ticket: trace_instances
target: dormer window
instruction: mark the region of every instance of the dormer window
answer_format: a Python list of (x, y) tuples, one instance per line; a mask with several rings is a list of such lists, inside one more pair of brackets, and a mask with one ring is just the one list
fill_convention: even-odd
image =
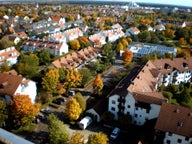
[(183, 121), (179, 121), (178, 124), (179, 127), (182, 127), (183, 125)]
[(171, 66), (170, 65), (166, 63), (164, 66), (165, 69), (170, 70)]
[(188, 64), (184, 62), (183, 65), (184, 68), (187, 69), (188, 69)]

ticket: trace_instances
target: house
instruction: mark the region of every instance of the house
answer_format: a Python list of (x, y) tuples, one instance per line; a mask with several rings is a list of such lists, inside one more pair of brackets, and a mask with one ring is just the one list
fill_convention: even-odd
[(67, 42), (78, 38), (79, 37), (83, 36), (83, 32), (78, 28), (72, 28), (74, 29), (69, 29), (64, 32), (64, 34), (66, 38)]
[[(132, 35), (137, 35), (141, 32), (140, 31), (137, 27), (132, 27), (128, 29), (127, 28), (126, 33), (129, 33)], [(127, 34), (127, 35), (128, 35), (129, 34)]]
[(48, 18), (48, 22), (51, 22), (53, 24), (51, 25), (64, 24), (65, 22), (65, 18), (61, 16), (52, 16)]
[(8, 39), (14, 43), (16, 46), (20, 41), (21, 39), (14, 34), (10, 35), (8, 35)]
[(95, 60), (97, 56), (98, 49), (94, 48), (89, 46), (89, 47), (79, 50), (81, 51), (74, 52), (58, 59), (53, 62), (52, 62), (51, 66), (56, 67), (54, 68), (59, 68), (63, 67), (68, 68), (74, 68), (74, 67), (78, 69), (79, 68), (88, 63)]
[(44, 49), (48, 50), (51, 54), (58, 56), (60, 56), (64, 54), (64, 53), (68, 53), (68, 46), (65, 42), (61, 43), (57, 41), (46, 40), (38, 39), (28, 39), (24, 41), (21, 47), (25, 52), (32, 52), (32, 53), (38, 50), (42, 50)]
[(94, 47), (101, 47), (105, 44), (106, 44), (105, 38), (106, 40), (105, 36), (100, 33), (98, 33), (96, 34), (91, 35), (90, 34), (89, 39)]
[(119, 30), (122, 30), (124, 28), (118, 23), (113, 25), (110, 27), (113, 29)]
[(20, 75), (14, 75), (11, 73), (1, 73), (0, 71), (0, 97), (5, 99), (7, 104), (11, 103), (10, 102), (10, 99), (14, 97), (14, 96), (19, 94), (23, 95), (27, 95), (32, 99), (30, 100), (34, 103), (36, 98), (37, 92), (37, 90), (36, 83), (33, 81), (25, 78)]
[(103, 114), (105, 114), (103, 113), (107, 111), (107, 106), (108, 108), (107, 103), (107, 99), (100, 99), (92, 108), (86, 111), (86, 115), (87, 114), (91, 115), (94, 121), (99, 122), (101, 121), (102, 117)]
[(154, 53), (156, 53), (160, 56), (164, 56), (167, 53), (174, 55), (172, 56), (175, 57), (177, 53), (177, 49), (172, 47), (169, 47), (161, 45), (152, 44), (146, 43), (134, 42), (128, 46), (128, 48), (131, 52), (132, 50), (133, 56), (134, 59), (139, 59), (146, 55)]
[(0, 65), (4, 63), (5, 62), (6, 62), (11, 66), (17, 63), (17, 59), (20, 55), (20, 53), (14, 48), (16, 47), (10, 47), (8, 48), (7, 48), (3, 50), (0, 51)]
[(106, 37), (104, 38), (108, 40), (106, 41), (113, 42), (120, 38), (124, 36), (124, 32), (121, 30), (115, 29), (110, 30), (103, 31), (100, 33)]
[(159, 24), (154, 27), (154, 31), (161, 31), (165, 30), (165, 26), (161, 24)]
[(192, 109), (181, 106), (165, 103), (163, 103), (158, 117), (156, 123), (155, 127), (157, 139), (158, 135), (164, 135), (163, 139), (163, 143), (166, 144), (180, 144), (178, 143), (184, 144), (188, 144), (192, 143), (192, 124), (191, 126), (192, 118)]
[(51, 34), (49, 36), (50, 39), (55, 41), (64, 42), (66, 43), (67, 41), (66, 42), (66, 38), (64, 34), (65, 33), (59, 32)]
[(132, 123), (139, 125), (143, 125), (147, 120), (151, 120), (157, 118), (161, 108), (162, 103), (169, 101), (162, 95), (163, 94), (156, 89), (162, 85), (174, 84), (178, 84), (182, 82), (190, 82), (192, 78), (192, 58), (175, 58), (173, 59), (167, 59), (149, 60), (143, 67), (133, 69), (130, 74), (125, 77), (116, 87), (112, 92), (109, 97), (108, 111), (114, 114), (116, 120), (117, 118), (118, 120), (119, 114), (125, 114), (123, 115), (129, 114), (132, 118)]

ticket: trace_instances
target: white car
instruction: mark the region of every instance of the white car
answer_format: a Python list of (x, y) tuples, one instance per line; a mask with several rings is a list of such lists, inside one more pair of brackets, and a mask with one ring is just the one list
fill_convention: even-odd
[(112, 132), (110, 136), (110, 138), (114, 140), (115, 139), (117, 138), (120, 133), (120, 129), (116, 127), (115, 127)]

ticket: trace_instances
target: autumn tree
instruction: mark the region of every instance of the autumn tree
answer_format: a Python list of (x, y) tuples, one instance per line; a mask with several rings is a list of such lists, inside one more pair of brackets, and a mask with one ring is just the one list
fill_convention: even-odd
[(74, 132), (71, 137), (71, 138), (67, 144), (86, 144), (86, 141), (85, 136), (78, 132)]
[(130, 50), (126, 49), (122, 54), (122, 58), (125, 63), (130, 63), (131, 62), (133, 58), (133, 54)]
[(8, 111), (5, 100), (0, 100), (0, 126), (1, 128), (8, 117)]
[(21, 126), (24, 126), (31, 123), (35, 114), (38, 112), (38, 108), (33, 104), (29, 96), (27, 95), (18, 95), (14, 96), (10, 103), (10, 119), (12, 122), (15, 128), (17, 128)]
[(119, 51), (123, 51), (124, 50), (124, 46), (123, 46), (122, 42), (119, 42), (117, 45), (116, 49), (119, 53)]
[(70, 120), (77, 120), (82, 112), (81, 106), (80, 105), (75, 98), (72, 98), (68, 100), (66, 104), (65, 113), (68, 117)]
[(82, 94), (79, 92), (75, 94), (74, 98), (76, 99), (80, 106), (82, 110), (82, 112), (84, 112), (86, 108), (86, 101)]
[(42, 79), (42, 85), (44, 89), (53, 93), (56, 93), (57, 89), (57, 84), (59, 81), (59, 73), (58, 69), (53, 68), (49, 68)]
[(77, 70), (73, 69), (67, 69), (66, 81), (64, 82), (64, 86), (68, 91), (70, 88), (74, 88), (81, 85), (82, 77), (82, 76)]
[(107, 144), (109, 139), (108, 139), (107, 135), (101, 132), (96, 132), (98, 133), (91, 134), (89, 135), (88, 140), (88, 144)]
[(71, 48), (73, 50), (79, 50), (81, 46), (78, 40), (76, 39), (69, 42), (70, 49)]
[(179, 43), (182, 45), (186, 45), (187, 43), (187, 42), (184, 37), (183, 37), (179, 39)]
[(175, 37), (175, 33), (174, 35), (175, 31), (171, 29), (165, 29), (167, 30), (163, 31), (163, 35), (166, 37), (170, 39), (173, 39)]
[(84, 37), (79, 37), (78, 40), (81, 47), (81, 48), (85, 48), (89, 46), (90, 45), (89, 41), (86, 37), (82, 36)]
[(126, 49), (129, 43), (128, 42), (126, 38), (124, 36), (121, 40), (121, 41), (123, 45), (124, 49)]
[(11, 66), (9, 66), (8, 62), (5, 62), (1, 64), (0, 69), (1, 72), (6, 72), (11, 70)]
[(63, 123), (63, 122), (58, 119), (54, 114), (50, 114), (47, 118), (48, 122), (49, 136), (49, 140), (51, 144), (63, 144), (67, 143), (67, 142), (69, 139), (69, 132), (68, 132), (66, 127)]
[(8, 37), (3, 37), (0, 41), (0, 50), (5, 49), (9, 47), (14, 46), (14, 43), (7, 38)]
[(66, 78), (67, 73), (67, 69), (63, 67), (61, 68), (59, 68), (59, 80), (60, 82), (64, 82)]
[(102, 80), (100, 74), (97, 74), (95, 79), (93, 83), (93, 88), (95, 93), (100, 95), (104, 85)]

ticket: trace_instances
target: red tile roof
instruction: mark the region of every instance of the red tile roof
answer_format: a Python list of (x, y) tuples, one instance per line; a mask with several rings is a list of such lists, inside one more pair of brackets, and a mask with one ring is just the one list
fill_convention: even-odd
[(184, 136), (188, 137), (192, 137), (192, 123), (191, 125), (192, 119), (192, 109), (191, 109), (184, 107), (171, 104), (165, 103), (163, 103), (155, 126), (156, 131), (157, 130), (159, 130), (165, 132), (169, 132)]

